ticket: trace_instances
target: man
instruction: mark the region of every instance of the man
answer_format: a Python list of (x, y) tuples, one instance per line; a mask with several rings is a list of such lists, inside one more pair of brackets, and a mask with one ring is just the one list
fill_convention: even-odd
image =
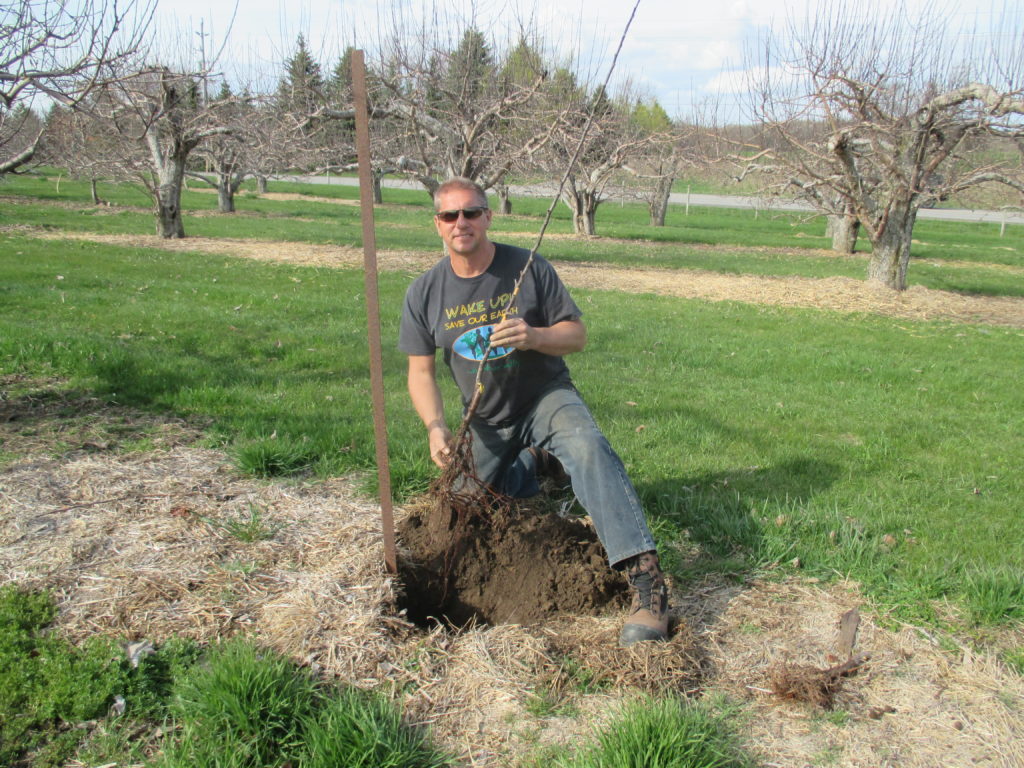
[(620, 645), (667, 638), (667, 589), (641, 505), (623, 465), (596, 424), (573, 385), (562, 356), (583, 350), (587, 339), (581, 313), (548, 261), (536, 255), (514, 301), (511, 295), (530, 252), (490, 241), (487, 235), (492, 217), (484, 190), (472, 180), (454, 177), (441, 185), (435, 194), (435, 225), (447, 255), (409, 286), (403, 310), (399, 346), (408, 356), (408, 387), (412, 403), (427, 429), (430, 457), (441, 468), (448, 458), (453, 437), (446, 423), (442, 397), (436, 380), (435, 351), (439, 348), (462, 393), (464, 409), (474, 393), (476, 373), (486, 348), (491, 347), (482, 379), (483, 393), (471, 424), (473, 457), (478, 477), (499, 492), (522, 499), (538, 493), (537, 471), (560, 466), (569, 474), (575, 495), (591, 517), (613, 568), (625, 571), (634, 593), (632, 609), (619, 637)]

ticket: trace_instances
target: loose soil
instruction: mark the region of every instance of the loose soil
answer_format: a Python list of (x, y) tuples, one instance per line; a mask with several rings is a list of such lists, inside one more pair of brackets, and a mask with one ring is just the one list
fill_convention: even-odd
[(479, 509), (471, 521), (465, 549), (449, 562), (448, 541), (431, 534), (430, 516), (432, 504), (418, 505), (399, 527), (398, 534), (405, 547), (400, 573), (407, 592), (404, 602), (410, 618), (422, 626), (435, 619), (460, 627), (472, 622), (487, 624), (539, 624), (558, 615), (603, 615), (626, 606), (626, 584), (623, 578), (609, 568), (602, 547), (593, 528), (581, 520), (544, 510), (545, 504), (524, 502), (513, 508)]

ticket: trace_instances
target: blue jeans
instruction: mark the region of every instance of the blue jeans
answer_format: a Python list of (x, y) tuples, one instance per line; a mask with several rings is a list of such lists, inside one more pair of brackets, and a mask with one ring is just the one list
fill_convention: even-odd
[(473, 437), (472, 449), (478, 478), (500, 492), (518, 498), (533, 496), (539, 492), (534, 459), (527, 447), (534, 446), (548, 451), (558, 458), (571, 478), (573, 492), (592, 520), (612, 567), (633, 556), (656, 549), (637, 494), (620, 459), (611, 447), (576, 390), (572, 386), (560, 385), (545, 392), (528, 412), (512, 423), (498, 426), (478, 420), (471, 422)]

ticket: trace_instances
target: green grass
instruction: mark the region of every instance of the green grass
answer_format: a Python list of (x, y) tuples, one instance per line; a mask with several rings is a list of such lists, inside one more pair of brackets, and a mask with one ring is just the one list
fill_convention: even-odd
[(593, 743), (576, 750), (556, 750), (535, 763), (562, 768), (742, 768), (755, 765), (753, 759), (738, 748), (734, 727), (730, 720), (736, 713), (730, 709), (717, 710), (710, 705), (692, 704), (681, 699), (667, 698), (663, 699), (643, 699), (626, 705), (609, 724), (596, 735)]
[[(829, 244), (823, 220), (788, 213), (691, 207), (688, 217), (682, 206), (671, 206), (665, 228), (648, 227), (644, 205), (608, 203), (598, 208), (599, 238), (588, 240), (548, 238), (541, 252), (553, 259), (637, 266), (702, 269), (732, 274), (821, 277), (842, 276), (860, 279), (866, 276), (868, 240), (861, 237), (861, 255), (839, 258), (825, 251)], [(215, 195), (193, 191), (183, 194), (187, 233), (196, 236), (251, 238), (361, 246), (361, 225), (358, 206), (316, 201), (312, 197), (356, 200), (358, 187), (272, 182), (272, 191), (306, 194), (308, 199), (271, 201), (240, 192), (236, 215), (217, 215)], [(915, 230), (914, 262), (909, 271), (910, 285), (988, 295), (1024, 296), (1024, 227), (1013, 226), (1000, 238), (998, 225), (920, 220)], [(20, 223), (48, 228), (111, 234), (152, 233), (155, 223), (146, 196), (124, 185), (106, 185), (115, 208), (89, 207), (88, 185), (63, 178), (58, 195), (53, 177), (21, 176), (3, 182), (0, 191), (17, 195), (21, 203), (0, 202), (0, 220), (9, 217)], [(384, 189), (385, 206), (377, 207), (377, 246), (382, 249), (437, 251), (437, 240), (430, 222), (430, 202), (421, 190)], [(540, 220), (550, 201), (540, 198), (517, 198), (514, 217), (495, 217), (494, 234), (514, 244), (532, 246)], [(567, 208), (558, 205), (549, 232), (568, 235), (572, 228)], [(977, 268), (936, 268), (923, 260), (977, 262)], [(79, 207), (53, 208), (52, 201), (75, 202)], [(143, 210), (123, 209), (116, 206), (137, 206)], [(1017, 269), (995, 270), (993, 264)]]
[(244, 639), (229, 640), (203, 652), (193, 641), (173, 639), (138, 657), (134, 666), (120, 644), (99, 635), (78, 647), (50, 632), (56, 608), (49, 594), (26, 592), (10, 585), (0, 587), (0, 765), (55, 768), (76, 760), (90, 764), (146, 764), (162, 768), (230, 766), (248, 768), (292, 763), (297, 768), (378, 768), (440, 768), (451, 764), (451, 759), (431, 744), (426, 733), (407, 725), (395, 705), (383, 696), (323, 683), (278, 654), (263, 650)]
[(326, 768), (330, 766), (414, 768), (438, 768), (451, 764), (451, 759), (431, 744), (427, 734), (406, 724), (392, 702), (383, 697), (345, 686), (339, 688), (316, 681), (309, 672), (271, 651), (263, 651), (245, 640), (233, 640), (212, 648), (203, 664), (193, 667), (175, 688), (171, 714), (178, 731), (164, 741), (162, 753), (154, 764), (160, 768), (199, 768), (221, 766), (244, 768), (291, 764), (299, 768)]
[[(911, 620), (946, 621), (951, 603), (964, 627), (1020, 620), (1023, 551), (1015, 517), (1024, 482), (1015, 468), (1024, 446), (1017, 424), (1024, 402), (1017, 379), (1024, 362), (1021, 330), (613, 293), (577, 291), (591, 331), (588, 351), (569, 360), (578, 384), (638, 485), (671, 568), (681, 577), (716, 572), (784, 571), (796, 561), (807, 574), (858, 578), (881, 607)], [(361, 473), (373, 484), (374, 457), (361, 274), (355, 270), (328, 270), (9, 235), (0, 240), (0, 371), (64, 377), (72, 387), (105, 400), (208, 422), (210, 441), (227, 449), (242, 468), (256, 475)], [(814, 251), (688, 250), (678, 229), (658, 233), (676, 243), (548, 240), (553, 257), (749, 271), (825, 275), (861, 267), (858, 259), (833, 259)], [(420, 427), (405, 395), (404, 360), (395, 348), (398, 307), (412, 274), (380, 275), (391, 470), (398, 498), (424, 489), (432, 474)], [(381, 210), (383, 233), (393, 230), (435, 248), (426, 219), (430, 212), (423, 193), (386, 189), (397, 204)], [(944, 267), (940, 259), (910, 270), (951, 287), (977, 279), (988, 292), (1017, 296), (1022, 278), (1012, 271)], [(993, 240), (984, 228), (955, 225), (966, 247), (956, 260), (984, 262)], [(758, 230), (742, 226), (746, 212), (719, 212), (716, 240), (753, 238)], [(305, 227), (285, 204), (260, 201), (267, 219), (294, 235)], [(638, 229), (636, 208), (611, 206), (606, 226)], [(317, 226), (351, 227), (352, 208), (317, 202), (331, 210)], [(500, 220), (500, 227), (524, 233), (536, 223), (529, 218)], [(929, 238), (948, 243), (955, 230), (937, 222)], [(354, 187), (309, 189), (315, 194), (352, 197)], [(524, 200), (519, 208), (531, 216), (544, 208), (541, 200)], [(0, 206), (3, 213), (33, 208), (61, 213), (50, 205)], [(456, 417), (454, 391), (444, 377), (449, 414)], [(769, 218), (756, 224), (770, 240)], [(964, 536), (964, 520), (977, 521)]]
[[(368, 419), (367, 349), (362, 276), (354, 271), (287, 269), (229, 259), (210, 262), (206, 257), (70, 242), (58, 244), (26, 238), (4, 238), (0, 293), (0, 366), (6, 371), (53, 372), (72, 379), (107, 402), (148, 407), (212, 421), (211, 439), (234, 453), (242, 466), (263, 477), (309, 470), (324, 476), (371, 468), (374, 463), (374, 445)], [(390, 398), (398, 430), (409, 431), (415, 418), (404, 406), (399, 355), (393, 344), (397, 317), (385, 311)], [(398, 275), (382, 275), (381, 292), (385, 306), (397, 306), (407, 279)], [(403, 489), (403, 476), (422, 485), (427, 459), (413, 459), (407, 463), (398, 462), (397, 483)]]
[[(131, 734), (136, 733), (140, 723), (158, 724), (168, 713), (167, 704), (175, 679), (199, 657), (196, 644), (183, 640), (170, 641), (132, 665), (120, 645), (108, 638), (95, 636), (79, 648), (47, 630), (55, 615), (54, 600), (47, 594), (22, 591), (11, 585), (0, 586), (0, 765), (46, 768), (64, 765), (77, 752), (105, 757), (137, 753), (131, 745)], [(120, 700), (123, 713), (111, 716), (111, 707)], [(93, 722), (103, 720), (102, 728)]]

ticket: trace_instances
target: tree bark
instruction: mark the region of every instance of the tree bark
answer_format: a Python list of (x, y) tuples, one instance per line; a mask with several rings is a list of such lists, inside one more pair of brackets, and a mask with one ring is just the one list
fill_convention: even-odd
[(912, 234), (918, 209), (909, 207), (892, 207), (884, 225), (872, 239), (872, 253), (868, 268), (868, 281), (899, 291), (907, 289), (906, 276), (911, 250)]
[(382, 189), (382, 183), (384, 172), (375, 168), (371, 168), (372, 194), (374, 204), (379, 205), (383, 204)]
[(510, 194), (508, 186), (504, 184), (498, 184), (496, 188), (499, 200), (499, 213), (505, 215), (510, 215), (512, 212), (512, 204), (510, 198)]
[(266, 194), (268, 190), (268, 181), (266, 175), (256, 175), (257, 186), (257, 190), (258, 194)]
[(860, 221), (854, 215), (840, 215), (828, 214), (827, 219), (827, 225), (826, 234), (832, 238), (831, 249), (837, 253), (850, 254), (855, 253), (860, 227)]
[(94, 178), (90, 178), (90, 188), (91, 198), (93, 205), (99, 205), (101, 201), (98, 195), (97, 184), (97, 180)]
[(218, 197), (218, 210), (222, 213), (232, 213), (236, 211), (234, 201), (235, 187), (229, 174), (218, 174), (218, 183), (217, 187)]
[(185, 238), (180, 201), (187, 155), (169, 155), (165, 157), (158, 176), (159, 184), (155, 191), (155, 202), (157, 211), (157, 224), (156, 231), (159, 236), (165, 238)]
[(592, 236), (596, 234), (595, 220), (596, 216), (596, 209), (601, 201), (597, 194), (586, 190), (581, 191), (567, 190), (563, 194), (563, 199), (567, 204), (572, 212), (574, 232), (579, 235)]
[(665, 219), (669, 203), (669, 198), (674, 178), (670, 177), (660, 177), (656, 182), (655, 188), (652, 196), (649, 201), (650, 221), (651, 226), (657, 227), (661, 227), (665, 226)]

